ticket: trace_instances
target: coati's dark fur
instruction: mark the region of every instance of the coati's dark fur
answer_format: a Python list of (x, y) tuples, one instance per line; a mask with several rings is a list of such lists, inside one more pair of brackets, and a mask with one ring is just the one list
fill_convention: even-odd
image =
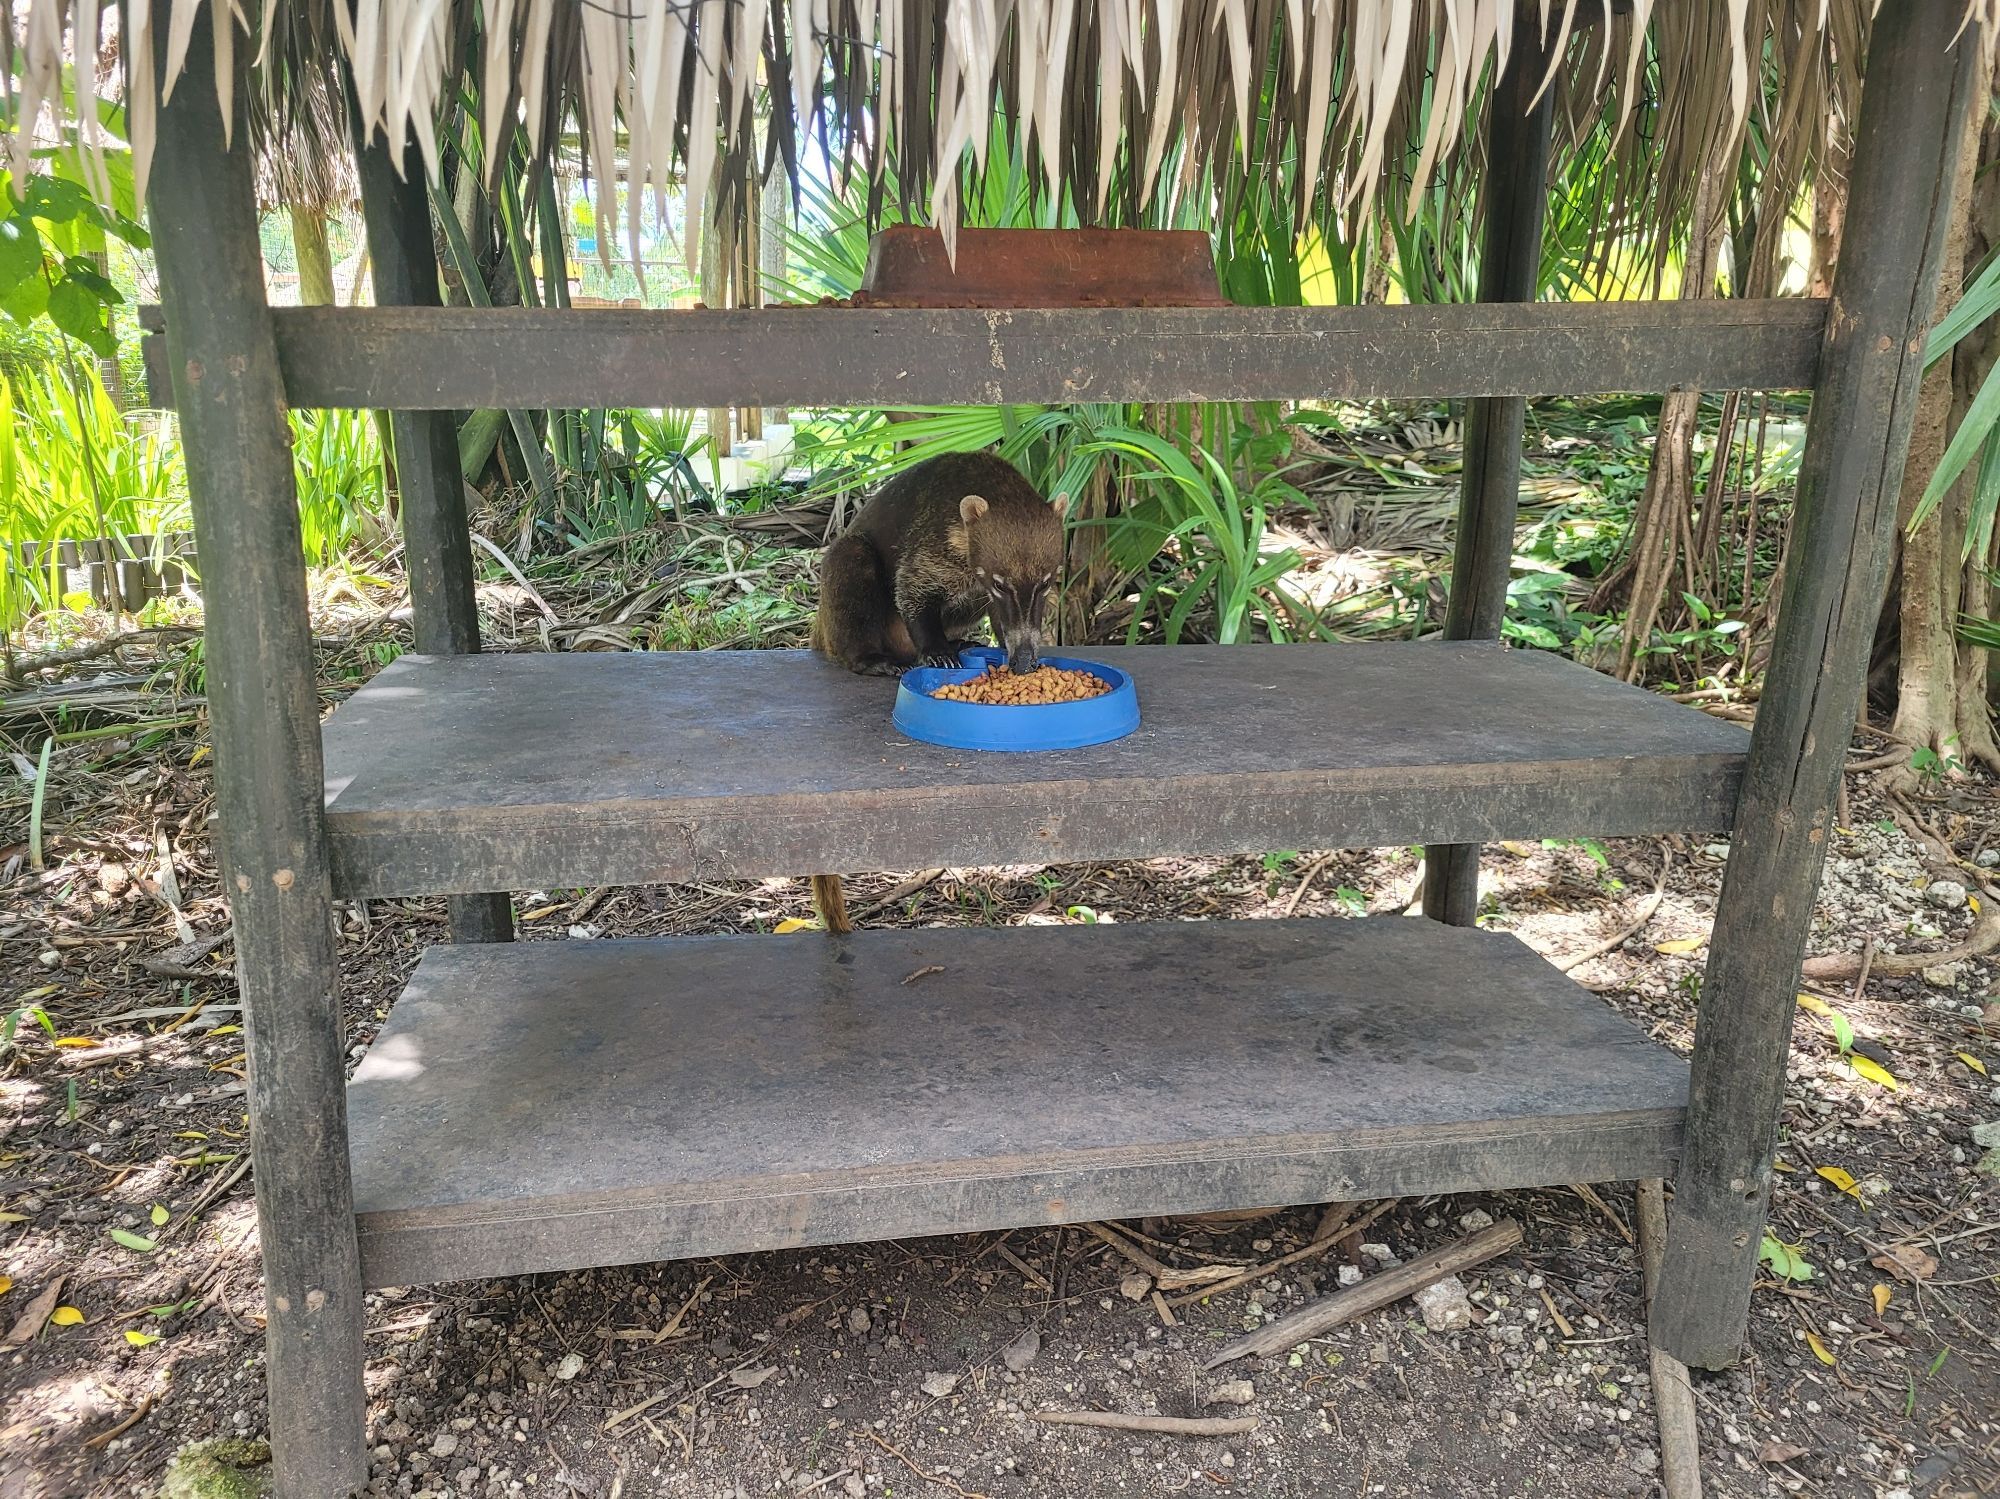
[[(896, 675), (917, 664), (955, 666), (969, 632), (984, 616), (1016, 673), (1035, 669), (1043, 616), (1059, 582), (1063, 560), (1063, 497), (1046, 501), (1028, 480), (996, 453), (945, 454), (922, 462), (882, 486), (825, 554), (811, 644), (835, 662), (861, 674)], [(813, 899), (828, 932), (851, 932), (839, 876), (812, 876)]]
[(995, 453), (960, 453), (929, 459), (884, 484), (824, 555), (812, 645), (843, 666), (864, 674), (895, 675), (916, 664), (955, 665), (968, 633), (982, 617), (990, 617), (996, 639), (1017, 671), (1034, 669), (1043, 614), (1058, 582), (1063, 560), (1062, 500), (1046, 501), (1026, 478)]

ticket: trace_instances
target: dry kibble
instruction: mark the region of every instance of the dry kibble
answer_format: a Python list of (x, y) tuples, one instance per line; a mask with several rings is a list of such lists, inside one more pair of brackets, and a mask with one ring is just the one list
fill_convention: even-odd
[(1102, 695), (1112, 690), (1109, 683), (1090, 672), (1044, 666), (1016, 676), (1003, 665), (993, 665), (982, 675), (962, 683), (944, 684), (930, 694), (937, 699), (986, 705), (1026, 706), (1078, 701)]

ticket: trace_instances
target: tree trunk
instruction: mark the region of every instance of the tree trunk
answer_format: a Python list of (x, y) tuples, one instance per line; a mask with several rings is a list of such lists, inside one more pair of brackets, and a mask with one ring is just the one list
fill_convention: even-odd
[(1829, 137), (1813, 188), (1812, 261), (1808, 291), (1813, 298), (1829, 298), (1839, 257), (1839, 247), (1846, 215), (1851, 142), (1845, 125), (1838, 121), (1829, 121)]
[[(1985, 689), (1986, 653), (1958, 642), (1956, 626), (1961, 612), (1983, 612), (1989, 597), (1984, 557), (1964, 558), (1978, 464), (1948, 490), (1935, 514), (1913, 533), (1907, 526), (2000, 343), (1991, 329), (1980, 329), (1960, 343), (1952, 356), (1933, 365), (1924, 378), (1909, 459), (1900, 492), (1897, 627), (1896, 711), (1889, 732), (1900, 743), (2000, 770), (2000, 747), (1995, 741)], [(2000, 189), (1992, 180), (2000, 166), (2000, 132), (1985, 109), (1972, 112), (1953, 190), (1951, 227), (1934, 318), (1943, 318), (1960, 299), (1968, 275), (1978, 269), (1993, 245), (2000, 213)], [(1989, 48), (1981, 66), (1978, 99), (1989, 96), (1995, 51)]]
[[(1629, 578), (1630, 599), (1619, 659), (1619, 676), (1635, 681), (1641, 672), (1645, 648), (1659, 616), (1677, 565), (1687, 567), (1693, 497), (1694, 449), (1701, 393), (1690, 388), (1665, 394), (1646, 486), (1634, 524), (1628, 566), (1602, 584), (1592, 605), (1599, 607)], [(1704, 164), (1690, 216), (1681, 299), (1712, 299), (1726, 224), (1724, 209), (1731, 182), (1730, 157), (1717, 149)]]
[(298, 269), (300, 305), (332, 305), (335, 300), (332, 259), (325, 220), (317, 210), (299, 205), (287, 206)]
[[(786, 242), (785, 238), (789, 212), (789, 183), (784, 172), (775, 166), (766, 176), (761, 192), (758, 271), (759, 285), (759, 306), (774, 295), (781, 295), (787, 269)], [(762, 410), (762, 420), (769, 425), (789, 421), (789, 412), (779, 407), (767, 407)]]

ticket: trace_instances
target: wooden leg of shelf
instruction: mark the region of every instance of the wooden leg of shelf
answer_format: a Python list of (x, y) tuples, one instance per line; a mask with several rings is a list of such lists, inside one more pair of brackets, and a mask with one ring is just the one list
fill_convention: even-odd
[(1474, 844), (1458, 845), (1431, 845), (1426, 847), (1423, 886), (1420, 896), (1421, 909), (1428, 918), (1445, 924), (1463, 926), (1475, 926), (1478, 907), (1478, 881), (1481, 846)]
[[(322, 804), (322, 757), (300, 527), (282, 379), (265, 296), (247, 123), (249, 45), (237, 38), (233, 150), (225, 149), (209, 27), (196, 26), (171, 102), (160, 107), (150, 193), (151, 227), (168, 320), (168, 351), (184, 439), (197, 542), (204, 576), (227, 584), (205, 590), (207, 686), (241, 991), (247, 1013), (252, 1156), (266, 1290), (267, 1382), (279, 1492), (288, 1499), (344, 1494), (366, 1482), (363, 1308), (350, 1184), (342, 1028)], [(167, 27), (155, 27), (163, 78)]]
[(512, 903), (509, 894), (496, 892), (450, 897), (448, 901), (449, 930), (454, 943), (483, 943), (512, 941), (514, 937)]
[[(1534, 96), (1547, 71), (1547, 57), (1532, 7), (1517, 13), (1510, 66), (1495, 91), (1489, 110), (1480, 291), (1481, 302), (1532, 302), (1537, 294), (1554, 102), (1553, 89)], [(1449, 639), (1496, 639), (1501, 631), (1513, 553), (1526, 405), (1520, 397), (1489, 397), (1469, 401), (1465, 418), (1461, 493), (1445, 636)], [(1422, 911), (1433, 920), (1471, 926), (1477, 915), (1479, 852), (1477, 845), (1435, 845), (1427, 848)]]
[(1717, 1369), (1739, 1358), (1772, 1178), (1771, 1163), (1797, 985), (1840, 777), (1876, 625), (1950, 210), (1950, 186), (1973, 78), (1971, 46), (1947, 50), (1963, 14), (1959, 0), (1911, 0), (1883, 9), (1873, 32), (1852, 170), (1848, 221), (1798, 487), (1797, 520), (1774, 645), (1757, 719), (1711, 943), (1694, 1051), (1689, 1112), (1668, 1248), (1650, 1318), (1654, 1343), (1684, 1364)]
[[(452, 412), (398, 411), (391, 418), (416, 650), (429, 655), (471, 654), (481, 650), (464, 481)], [(421, 158), (412, 146), (403, 157), (408, 178), (399, 175), (388, 147), (380, 139), (355, 147), (377, 305), (440, 306), (439, 270)], [(492, 942), (513, 940), (511, 900), (504, 892), (454, 897), (449, 904), (451, 937), (454, 942)]]

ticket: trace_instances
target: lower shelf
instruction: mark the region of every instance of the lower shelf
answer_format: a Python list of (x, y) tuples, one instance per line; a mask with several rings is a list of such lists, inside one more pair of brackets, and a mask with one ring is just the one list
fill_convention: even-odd
[(912, 931), (437, 947), (425, 955), (349, 1089), (354, 1186), (365, 1280), (390, 1285), (1100, 1218), (1671, 1174), (1688, 1086), (1684, 1065), (1510, 937), (1399, 918)]

